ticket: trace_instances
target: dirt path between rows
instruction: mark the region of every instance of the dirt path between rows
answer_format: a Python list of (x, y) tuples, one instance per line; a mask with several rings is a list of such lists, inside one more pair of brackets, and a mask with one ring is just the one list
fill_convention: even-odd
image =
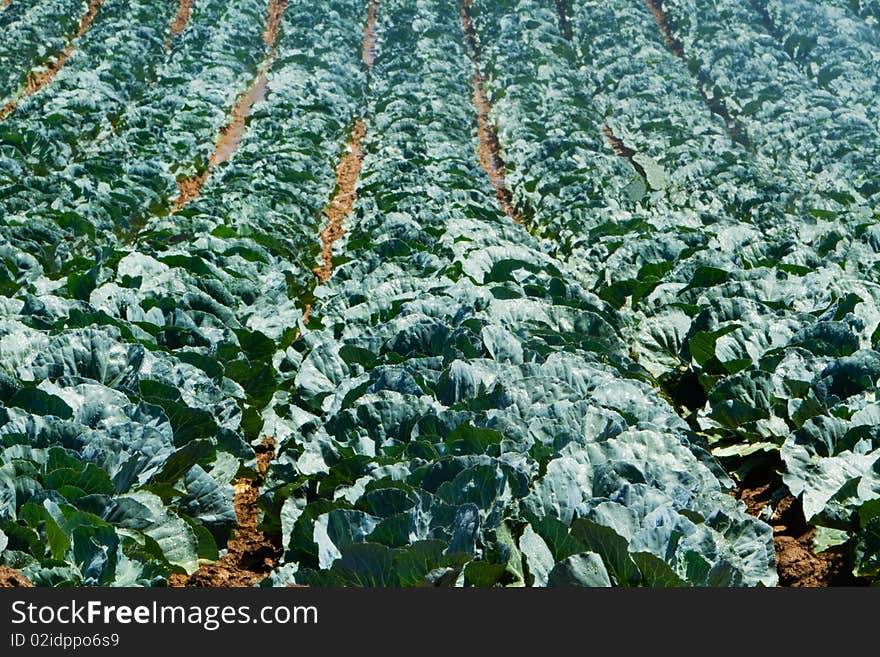
[(275, 444), (270, 438), (264, 438), (263, 443), (257, 450), (257, 467), (259, 475), (257, 479), (240, 478), (236, 484), (234, 504), (238, 522), (234, 537), (228, 542), (226, 554), (215, 562), (202, 565), (192, 576), (175, 575), (168, 579), (170, 587), (250, 587), (256, 585), (273, 569), (281, 554), (280, 536), (268, 536), (259, 529), (259, 509), (257, 504), (260, 486), (275, 454)]
[(0, 566), (0, 588), (19, 588), (32, 587), (34, 586), (25, 576), (15, 569), (5, 566)]
[(173, 38), (179, 36), (186, 28), (191, 17), (192, 10), (195, 0), (179, 0), (178, 12), (173, 19), (170, 28), (170, 34), (165, 44), (165, 50), (168, 51), (170, 50)]
[[(333, 249), (335, 242), (344, 235), (343, 222), (353, 210), (357, 195), (356, 189), (363, 161), (362, 141), (366, 134), (366, 122), (359, 118), (355, 123), (343, 154), (336, 168), (336, 191), (330, 203), (323, 213), (328, 221), (320, 236), (322, 246), (321, 259), (323, 264), (313, 270), (319, 283), (325, 283), (333, 274)], [(363, 43), (362, 60), (370, 70), (375, 62), (376, 44), (376, 22), (379, 0), (371, 0), (369, 5)], [(309, 306), (306, 317), (312, 310)]]
[(476, 110), (477, 128), (479, 143), (477, 153), (480, 164), (488, 176), (495, 191), (496, 197), (503, 212), (518, 224), (525, 224), (523, 217), (514, 209), (512, 191), (507, 187), (505, 179), (505, 164), (501, 155), (501, 149), (496, 130), (491, 118), (492, 108), (485, 91), (485, 80), (481, 70), (479, 45), (471, 18), (471, 0), (463, 0), (461, 8), (461, 22), (467, 47), (472, 58), (474, 70), (472, 79), (473, 93), (472, 100)]
[(615, 136), (611, 128), (606, 123), (603, 127), (603, 133), (612, 149), (617, 156), (631, 160), (636, 153), (634, 149), (627, 147), (623, 141)]
[(368, 11), (367, 21), (364, 32), (363, 50), (362, 59), (364, 63), (368, 68), (372, 68), (375, 60), (377, 35), (376, 30), (376, 20), (379, 4), (379, 0), (371, 0)]
[(60, 72), (75, 49), (74, 40), (84, 36), (91, 26), (104, 1), (105, 0), (90, 0), (87, 12), (81, 20), (76, 33), (59, 56), (47, 64), (44, 70), (32, 73), (28, 78), (24, 92), (17, 100), (7, 103), (0, 111), (0, 121), (2, 121), (18, 107), (23, 100), (39, 91), (51, 82), (54, 77)]
[(268, 11), (266, 28), (263, 34), (263, 39), (268, 48), (268, 54), (251, 86), (238, 100), (232, 109), (229, 122), (221, 129), (219, 138), (211, 155), (206, 170), (178, 181), (179, 194), (172, 207), (172, 213), (179, 211), (189, 203), (199, 197), (203, 186), (216, 166), (231, 159), (239, 147), (245, 132), (247, 119), (252, 113), (255, 105), (265, 99), (269, 70), (277, 55), (277, 48), (276, 44), (280, 29), (281, 20), (287, 5), (287, 0), (270, 0)]
[(320, 235), (322, 246), (321, 258), (324, 265), (313, 270), (319, 282), (324, 284), (333, 274), (333, 244), (344, 235), (343, 222), (353, 209), (356, 197), (356, 187), (362, 165), (363, 155), (361, 143), (366, 133), (366, 127), (363, 120), (358, 120), (355, 124), (344, 155), (340, 159), (336, 170), (337, 192), (324, 213), (328, 223)]

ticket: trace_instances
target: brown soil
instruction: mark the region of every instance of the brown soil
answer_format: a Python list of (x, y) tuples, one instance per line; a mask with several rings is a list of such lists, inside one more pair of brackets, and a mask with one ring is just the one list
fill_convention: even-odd
[(496, 130), (491, 120), (491, 105), (485, 92), (485, 82), (479, 63), (479, 49), (470, 14), (471, 0), (464, 0), (461, 9), (461, 20), (467, 44), (472, 56), (474, 65), (473, 86), (473, 100), (477, 116), (477, 127), (479, 142), (477, 153), (481, 167), (485, 170), (495, 191), (498, 202), (502, 210), (516, 223), (521, 224), (525, 223), (515, 208), (511, 191), (506, 185), (504, 173), (505, 167)]
[(664, 38), (665, 43), (668, 49), (674, 54), (679, 57), (684, 58), (684, 50), (682, 44), (675, 37), (669, 24), (668, 19), (662, 7), (662, 0), (646, 0), (648, 6)]
[[(755, 481), (742, 484), (735, 490), (735, 497), (745, 502), (749, 513), (758, 517), (766, 506), (771, 506), (772, 514), (768, 522), (773, 527), (779, 587), (812, 587), (855, 586), (864, 584), (851, 574), (852, 568), (845, 551), (839, 548), (832, 548), (818, 554), (814, 551), (812, 541), (816, 529), (806, 523), (803, 512), (801, 501), (788, 494), (774, 501), (774, 491), (780, 490), (781, 482), (770, 483)], [(774, 475), (770, 479), (779, 479)]]
[(267, 12), (267, 24), (263, 34), (264, 43), (270, 48), (270, 59), (274, 58), (276, 54), (276, 42), (280, 31), (281, 21), (287, 5), (287, 0), (271, 0)]
[(376, 43), (376, 18), (379, 2), (379, 0), (371, 0), (368, 12), (367, 22), (364, 33), (363, 51), (362, 58), (363, 62), (371, 69), (375, 61)]
[(0, 588), (9, 588), (32, 587), (34, 586), (27, 578), (18, 571), (12, 568), (5, 566), (0, 566)]
[[(366, 134), (366, 126), (364, 120), (360, 119), (355, 122), (354, 127), (347, 143), (347, 147), (336, 168), (336, 193), (324, 213), (327, 220), (327, 225), (320, 235), (322, 246), (321, 258), (324, 265), (313, 270), (319, 282), (324, 284), (333, 273), (333, 244), (344, 235), (343, 222), (353, 209), (356, 198), (356, 187), (363, 161), (362, 141)], [(363, 43), (362, 60), (368, 68), (372, 68), (375, 60), (376, 38), (376, 22), (379, 0), (371, 0), (368, 11)], [(303, 320), (307, 323), (311, 310), (311, 305), (307, 305)]]
[(240, 478), (235, 487), (235, 497), (234, 502), (238, 523), (234, 538), (227, 544), (227, 553), (216, 562), (204, 564), (191, 576), (175, 575), (168, 579), (170, 587), (250, 587), (256, 585), (273, 569), (281, 554), (280, 537), (268, 536), (258, 529), (259, 511), (257, 503), (259, 496), (259, 488), (273, 458), (275, 445), (271, 438), (264, 438), (263, 444), (258, 450), (257, 457), (258, 479)]
[(606, 123), (603, 127), (603, 132), (609, 144), (617, 156), (630, 159), (637, 153), (634, 149), (627, 147), (623, 141), (615, 136), (613, 132), (609, 126)]
[(2, 3), (0, 3), (0, 7), (2, 7), (4, 8), (8, 6), (12, 3), (13, 0), (2, 0)]
[[(47, 64), (44, 70), (32, 73), (27, 81), (24, 93), (17, 100), (7, 103), (0, 111), (0, 121), (4, 120), (8, 115), (16, 109), (22, 100), (38, 92), (50, 82), (64, 66), (67, 60), (74, 51), (73, 39), (70, 41), (60, 55), (55, 59)], [(82, 37), (90, 28), (104, 0), (90, 0), (88, 11), (81, 20), (74, 38)]]
[(191, 14), (194, 0), (180, 0), (178, 12), (172, 22), (170, 30), (172, 35), (176, 36), (182, 33), (188, 24)]
[(187, 204), (199, 196), (201, 188), (207, 180), (208, 172), (206, 172), (177, 180), (179, 195), (173, 206), (173, 212), (180, 210)]
[(263, 40), (269, 48), (269, 52), (250, 88), (239, 98), (232, 110), (229, 122), (222, 128), (214, 150), (210, 157), (207, 170), (178, 181), (179, 195), (172, 207), (172, 213), (177, 212), (199, 196), (201, 189), (216, 166), (229, 160), (237, 151), (245, 132), (247, 119), (252, 114), (254, 106), (265, 98), (267, 83), (267, 72), (277, 55), (276, 44), (282, 18), (287, 5), (287, 0), (270, 0), (267, 16), (267, 23), (263, 35)]
[(179, 0), (179, 6), (178, 11), (171, 23), (170, 30), (170, 36), (166, 41), (165, 48), (167, 52), (170, 48), (173, 37), (180, 35), (185, 30), (191, 16), (192, 8), (195, 0)]
[(327, 224), (321, 234), (323, 266), (313, 269), (320, 283), (326, 282), (333, 273), (333, 244), (344, 235), (343, 221), (353, 209), (356, 196), (356, 186), (362, 165), (363, 155), (361, 143), (366, 133), (364, 120), (357, 120), (348, 143), (347, 150), (340, 160), (336, 170), (337, 192), (324, 213), (327, 219)]
[(230, 122), (222, 129), (219, 140), (209, 162), (211, 168), (229, 160), (237, 150), (244, 135), (247, 119), (252, 113), (255, 105), (265, 99), (267, 84), (266, 66), (259, 73), (251, 87), (238, 101), (232, 111)]

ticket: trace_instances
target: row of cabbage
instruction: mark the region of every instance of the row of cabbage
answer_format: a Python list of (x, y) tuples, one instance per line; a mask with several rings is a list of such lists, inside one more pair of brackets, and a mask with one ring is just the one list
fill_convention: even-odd
[[(760, 12), (748, 3), (721, 1), (708, 5), (690, 0), (667, 0), (663, 5), (671, 28), (682, 45), (689, 65), (698, 70), (705, 81), (707, 95), (720, 98), (745, 126), (751, 147), (757, 158), (765, 158), (801, 188), (845, 205), (871, 199), (880, 189), (878, 185), (878, 126), (868, 98), (852, 103), (854, 91), (844, 91), (845, 79), (835, 86), (830, 79), (847, 55), (842, 53), (827, 61), (829, 70), (806, 73), (768, 30)], [(857, 74), (851, 71), (853, 88), (872, 86), (868, 72)], [(852, 47), (861, 48), (868, 57), (870, 43), (858, 40)], [(852, 40), (856, 34), (844, 35), (841, 31), (840, 38)], [(822, 31), (821, 27), (803, 29), (810, 32)]]
[(843, 10), (849, 11), (854, 15), (864, 20), (876, 29), (880, 23), (880, 2), (877, 0), (824, 0), (823, 5), (827, 4)]
[(785, 3), (778, 0), (751, 0), (750, 4), (762, 18), (766, 26), (796, 65), (822, 89), (829, 91), (843, 104), (864, 108), (865, 114), (876, 126), (880, 126), (877, 113), (880, 108), (880, 81), (876, 74), (880, 56), (880, 35), (869, 25), (831, 3), (827, 4), (797, 0)]
[(379, 14), (377, 54), (369, 85), (368, 127), (356, 208), (347, 226), (343, 265), (316, 292), (315, 327), (292, 343), (287, 356), (295, 371), (292, 388), (275, 396), (277, 455), (270, 468), (263, 494), (267, 526), (282, 532), (283, 562), (264, 584), (361, 585), (772, 585), (776, 580), (770, 527), (753, 518), (724, 489), (730, 482), (692, 438), (687, 426), (651, 387), (647, 373), (630, 360), (617, 329), (621, 319), (607, 304), (573, 281), (561, 263), (544, 252), (540, 243), (502, 214), (476, 161), (477, 141), (470, 87), (471, 65), (463, 45), (457, 6), (438, 0), (383, 0)]
[[(126, 234), (142, 224), (151, 213), (166, 214), (179, 193), (177, 180), (205, 170), (216, 137), (237, 97), (247, 89), (266, 53), (261, 34), (267, 7), (266, 0), (241, 0), (229, 3), (201, 2), (195, 8), (187, 29), (166, 54), (164, 46), (173, 3), (167, 3), (166, 12), (156, 12), (154, 3), (146, 3), (141, 11), (153, 11), (158, 17), (136, 29), (142, 40), (131, 45), (145, 50), (143, 55), (131, 51), (115, 52), (120, 25), (107, 23), (108, 15), (87, 34), (95, 41), (91, 49), (86, 43), (48, 88), (14, 114), (4, 126), (7, 141), (16, 140), (23, 145), (44, 143), (52, 147), (23, 159), (11, 173), (24, 182), (7, 190), (0, 202), (5, 210), (40, 217), (61, 213), (99, 231), (88, 238), (91, 246), (102, 237)], [(125, 12), (119, 18), (121, 25), (146, 18), (138, 13)], [(85, 58), (96, 57), (100, 64), (97, 78), (89, 74), (94, 65)], [(123, 65), (115, 66), (109, 58), (110, 51)], [(59, 121), (46, 121), (47, 111)], [(67, 97), (68, 83), (76, 97)], [(109, 103), (100, 91), (113, 97)]]
[(17, 99), (25, 90), (29, 76), (47, 65), (64, 50), (75, 35), (81, 19), (88, 9), (88, 2), (83, 0), (49, 0), (45, 2), (22, 2), (7, 6), (0, 14), (0, 31), (3, 35), (3, 41), (0, 45), (0, 60), (4, 64), (0, 76), (0, 107)]
[[(783, 41), (774, 37), (773, 16), (780, 20), (782, 7), (768, 2), (765, 14), (738, 3), (718, 2), (714, 6), (671, 0), (665, 4), (670, 26), (681, 40), (691, 67), (698, 67), (747, 128), (754, 157), (768, 161), (794, 189), (801, 187), (800, 202), (785, 210), (797, 221), (790, 236), (772, 241), (765, 280), (744, 286), (732, 280), (718, 291), (733, 302), (757, 301), (770, 311), (766, 320), (757, 320), (742, 310), (709, 327), (706, 357), (723, 363), (728, 372), (708, 407), (736, 411), (713, 418), (753, 443), (763, 436), (780, 447), (785, 468), (784, 481), (795, 495), (802, 495), (806, 519), (824, 528), (825, 542), (846, 541), (854, 554), (856, 574), (878, 575), (877, 500), (880, 495), (880, 435), (877, 430), (875, 392), (880, 372), (878, 352), (878, 278), (873, 271), (880, 247), (874, 211), (878, 133), (869, 98), (856, 103), (845, 78), (855, 87), (875, 84), (855, 70), (842, 74), (843, 59), (832, 55), (824, 39), (836, 31), (842, 51), (872, 53), (871, 32), (846, 28), (846, 20), (818, 6), (815, 21), (805, 21)], [(800, 37), (828, 58), (807, 63), (814, 54), (791, 47)], [(737, 348), (728, 349), (732, 337)]]
[[(572, 133), (567, 157), (583, 162), (578, 149), (592, 149), (605, 123), (628, 146), (627, 156), (642, 184), (636, 204), (625, 205), (619, 178), (609, 175), (610, 147), (590, 154), (597, 164), (590, 187), (603, 189), (606, 209), (582, 227), (591, 247), (582, 249), (570, 241), (560, 241), (560, 254), (610, 303), (620, 308), (631, 347), (639, 360), (691, 414), (690, 423), (708, 437), (718, 456), (743, 456), (756, 451), (782, 449), (788, 487), (803, 498), (807, 518), (831, 529), (822, 540), (851, 541), (859, 574), (873, 575), (873, 509), (877, 493), (873, 392), (879, 370), (875, 351), (878, 291), (870, 269), (877, 256), (870, 210), (852, 186), (846, 195), (830, 188), (824, 175), (793, 168), (788, 150), (776, 154), (735, 102), (716, 87), (705, 87), (703, 100), (696, 89), (706, 73), (694, 62), (721, 51), (718, 33), (700, 44), (690, 72), (667, 49), (646, 6), (616, 1), (608, 3), (575, 3), (571, 10), (572, 46), (563, 43), (548, 7), (531, 2), (475, 3), (490, 86), (498, 95), (495, 111), (505, 157), (518, 184), (539, 186), (545, 195), (559, 197), (570, 184), (552, 155), (508, 136), (584, 108), (592, 114), (592, 133), (585, 140)], [(743, 59), (760, 63), (762, 54), (743, 50), (773, 43), (771, 37), (736, 40)], [(828, 133), (827, 125), (814, 123), (811, 133), (804, 124), (800, 138), (821, 144)], [(763, 131), (782, 130), (790, 117), (781, 104), (764, 120), (775, 124)], [(832, 102), (798, 70), (801, 93)], [(762, 28), (762, 20), (740, 19), (715, 26), (719, 33), (729, 24), (737, 29)], [(587, 75), (590, 82), (560, 90), (557, 80)], [(537, 62), (546, 74), (529, 77), (522, 62)], [(709, 109), (735, 108), (727, 124)], [(815, 110), (806, 105), (792, 111), (804, 116)], [(873, 145), (855, 143), (852, 149), (869, 151)], [(685, 54), (698, 47), (685, 39)], [(749, 65), (737, 60), (737, 74)], [(725, 69), (719, 80), (735, 77)], [(593, 92), (585, 105), (583, 89)]]
[[(199, 559), (215, 559), (236, 523), (231, 482), (254, 457), (248, 441), (261, 435), (260, 410), (280, 383), (281, 343), (292, 341), (300, 315), (294, 302), (301, 290), (286, 281), (306, 278), (301, 262), (288, 258), (295, 244), (277, 239), (278, 227), (232, 221), (194, 208), (169, 219), (167, 207), (175, 180), (211, 142), (222, 118), (216, 107), (234, 103), (234, 88), (253, 76), (265, 52), (261, 36), (268, 4), (206, 2), (199, 2), (187, 31), (164, 52), (172, 6), (161, 16), (155, 3), (128, 3), (117, 24), (97, 22), (80, 47), (93, 54), (100, 86), (88, 87), (89, 74), (73, 56), (51, 85), (31, 98), (1, 127), (5, 158), (22, 169), (3, 189), (2, 248), (6, 278), (0, 346), (2, 409), (0, 465), (0, 552), (5, 563), (19, 568), (37, 584), (148, 585), (164, 582), (172, 572), (194, 572)], [(301, 83), (308, 57), (330, 56), (328, 68), (339, 63), (331, 47), (353, 48), (338, 35), (359, 32), (362, 11), (336, 26), (336, 43), (301, 21), (306, 9), (293, 3), (292, 19), (285, 23), (264, 109), (253, 119), (256, 130), (248, 148), (267, 157), (251, 165), (272, 167), (271, 149), (296, 144), (286, 156), (302, 171), (325, 170), (330, 178), (344, 130), (328, 134), (325, 142), (296, 142), (296, 120), (314, 121), (329, 92), (319, 87), (304, 95)], [(163, 181), (155, 216), (142, 216), (143, 229), (133, 235), (126, 203), (130, 193), (144, 199), (154, 181)], [(312, 201), (311, 234), (297, 250), (314, 249), (321, 208), (332, 190), (332, 182)], [(57, 149), (44, 167), (19, 146), (21, 135)], [(205, 205), (216, 210), (243, 204), (217, 187), (206, 189)], [(37, 107), (64, 109), (65, 123), (36, 119)], [(118, 39), (132, 33), (145, 40), (138, 51), (120, 51)], [(359, 79), (358, 59), (352, 55), (349, 76)], [(116, 88), (112, 103), (94, 92)], [(230, 51), (233, 36), (243, 41)]]

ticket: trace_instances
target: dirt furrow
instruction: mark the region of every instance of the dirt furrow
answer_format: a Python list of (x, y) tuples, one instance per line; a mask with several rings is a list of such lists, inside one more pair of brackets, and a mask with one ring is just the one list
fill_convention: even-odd
[(90, 0), (89, 8), (81, 20), (75, 35), (58, 57), (47, 64), (44, 70), (31, 73), (27, 80), (24, 93), (16, 100), (8, 103), (0, 110), (0, 122), (15, 110), (24, 99), (36, 93), (49, 84), (62, 68), (75, 49), (74, 40), (83, 36), (90, 28), (104, 0)]
[(675, 55), (681, 58), (685, 57), (683, 46), (674, 35), (662, 5), (662, 0), (645, 0), (664, 38), (666, 47)]
[(221, 129), (219, 138), (211, 155), (206, 170), (178, 181), (179, 194), (172, 207), (172, 213), (179, 211), (189, 203), (199, 197), (201, 189), (216, 166), (231, 159), (237, 150), (245, 133), (247, 119), (252, 114), (254, 106), (265, 99), (268, 78), (267, 73), (277, 55), (276, 44), (282, 18), (287, 5), (287, 0), (271, 0), (268, 10), (267, 25), (262, 38), (270, 50), (251, 86), (238, 100), (232, 110), (229, 122)]
[(627, 147), (623, 141), (615, 136), (611, 128), (606, 123), (603, 127), (603, 132), (609, 144), (615, 153), (617, 155), (630, 160), (637, 153), (634, 149)]
[(166, 51), (170, 50), (171, 45), (173, 38), (180, 35), (186, 28), (189, 22), (195, 0), (179, 0), (179, 7), (177, 13), (173, 19), (170, 28), (170, 35), (166, 41), (165, 46)]
[(694, 72), (687, 61), (683, 45), (675, 36), (663, 7), (662, 0), (645, 0), (663, 36), (666, 47), (675, 55), (685, 61), (688, 68), (697, 80), (699, 92), (707, 108), (723, 120), (730, 138), (744, 147), (748, 147), (748, 139), (745, 131), (738, 121), (734, 118), (721, 100), (707, 95), (705, 91), (706, 81), (704, 76), (700, 71)]
[(343, 221), (353, 209), (356, 196), (356, 186), (361, 168), (363, 156), (361, 142), (366, 133), (366, 127), (363, 120), (358, 120), (355, 124), (345, 153), (340, 160), (336, 170), (337, 191), (324, 213), (328, 223), (320, 235), (322, 246), (321, 256), (323, 265), (313, 270), (320, 283), (326, 282), (333, 273), (333, 244), (344, 235)]
[(379, 0), (371, 0), (368, 11), (367, 23), (364, 32), (363, 53), (362, 58), (368, 68), (372, 68), (375, 60), (376, 42), (376, 17), (379, 4)]
[[(330, 203), (323, 213), (328, 221), (320, 236), (322, 246), (321, 259), (323, 264), (313, 270), (319, 283), (325, 283), (333, 273), (333, 244), (344, 235), (343, 223), (346, 217), (352, 212), (356, 198), (356, 188), (363, 160), (362, 141), (366, 134), (366, 125), (363, 119), (358, 119), (355, 123), (347, 143), (345, 152), (340, 159), (336, 169), (336, 190)], [(375, 60), (376, 38), (376, 20), (379, 0), (371, 0), (369, 5), (363, 43), (362, 60), (368, 68), (372, 68)], [(308, 305), (304, 319), (307, 323), (311, 309)]]
[(463, 0), (461, 10), (461, 21), (467, 44), (473, 61), (474, 71), (472, 79), (473, 93), (472, 100), (476, 110), (479, 145), (477, 153), (480, 164), (487, 174), (495, 191), (496, 197), (503, 212), (517, 224), (525, 224), (523, 217), (519, 214), (513, 204), (512, 192), (506, 185), (504, 172), (505, 167), (496, 130), (491, 119), (491, 105), (485, 92), (485, 81), (481, 71), (479, 46), (470, 16), (471, 0)]
[(238, 522), (234, 537), (228, 542), (226, 554), (213, 563), (201, 565), (195, 573), (189, 576), (173, 575), (169, 580), (170, 587), (250, 587), (255, 585), (273, 569), (281, 554), (280, 536), (266, 536), (259, 528), (259, 509), (257, 503), (259, 496), (259, 488), (275, 453), (275, 442), (266, 436), (257, 451), (257, 467), (259, 475), (257, 479), (240, 478), (236, 484), (234, 504)]
[(178, 11), (173, 20), (170, 29), (172, 36), (177, 36), (184, 31), (190, 19), (194, 0), (180, 0)]

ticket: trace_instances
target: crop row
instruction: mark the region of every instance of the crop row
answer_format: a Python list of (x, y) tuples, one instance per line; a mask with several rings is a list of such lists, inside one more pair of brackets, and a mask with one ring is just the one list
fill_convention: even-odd
[[(650, 190), (652, 172), (659, 185), (630, 205), (621, 205), (611, 221), (583, 226), (591, 246), (585, 250), (561, 241), (558, 252), (582, 280), (593, 281), (600, 296), (618, 309), (632, 354), (651, 372), (722, 458), (781, 448), (788, 488), (803, 499), (806, 517), (857, 552), (856, 572), (871, 576), (872, 528), (877, 522), (870, 502), (876, 495), (877, 444), (872, 397), (877, 368), (878, 287), (871, 269), (877, 258), (877, 244), (867, 207), (846, 203), (846, 196), (829, 203), (827, 188), (804, 192), (793, 168), (772, 168), (751, 130), (747, 148), (724, 133), (724, 127), (698, 95), (693, 75), (668, 51), (647, 10), (625, 2), (579, 4), (572, 12), (572, 38), (577, 58), (554, 30), (551, 12), (527, 2), (476, 3), (478, 27), (484, 37), (484, 62), (497, 97), (495, 113), (506, 161), (522, 184), (549, 198), (571, 187), (553, 153), (539, 151), (540, 141), (522, 143), (523, 132), (584, 108), (592, 114), (592, 135), (568, 134), (567, 158), (594, 147), (606, 123), (624, 143), (645, 190)], [(613, 157), (608, 150), (590, 154), (596, 167), (591, 185), (609, 197), (608, 208), (620, 196), (620, 183), (601, 158)], [(590, 71), (592, 96), (585, 101), (582, 82), (576, 85), (579, 66)], [(528, 76), (522, 62), (537, 62), (544, 75)], [(734, 80), (737, 72), (718, 68), (717, 76)], [(715, 44), (699, 44), (707, 52), (724, 52)], [(685, 54), (699, 46), (685, 41)], [(631, 52), (634, 41), (642, 45), (637, 55)], [(728, 22), (741, 30), (745, 20)]]
[(771, 34), (781, 43), (785, 51), (802, 71), (821, 88), (830, 92), (844, 105), (863, 107), (867, 117), (878, 127), (877, 111), (880, 107), (880, 82), (875, 74), (880, 58), (880, 41), (873, 27), (830, 6), (799, 0), (787, 3), (776, 0), (751, 0), (751, 4), (762, 17)]
[(315, 327), (290, 345), (298, 365), (283, 421), (290, 431), (280, 439), (263, 494), (268, 518), (281, 532), (285, 553), (281, 567), (265, 582), (349, 585), (748, 584), (775, 583), (771, 531), (723, 491), (724, 475), (712, 469), (712, 460), (687, 438), (687, 427), (645, 381), (648, 376), (627, 358), (612, 309), (568, 278), (565, 267), (501, 212), (475, 157), (477, 142), (470, 86), (471, 66), (463, 44), (457, 8), (436, 0), (383, 0), (379, 14), (377, 55), (370, 79), (365, 155), (355, 212), (347, 227), (344, 265), (316, 292)]
[(876, 29), (880, 20), (880, 2), (877, 0), (827, 0), (827, 4), (833, 5), (838, 8), (849, 12), (863, 19)]
[(878, 133), (876, 119), (863, 103), (855, 104), (820, 86), (819, 81), (806, 73), (774, 37), (765, 29), (760, 13), (747, 3), (724, 1), (708, 5), (687, 0), (667, 0), (663, 5), (671, 28), (683, 47), (689, 65), (698, 69), (704, 77), (707, 95), (723, 99), (731, 111), (745, 126), (753, 151), (787, 176), (798, 189), (822, 200), (822, 209), (845, 210), (846, 206), (869, 200), (877, 193)]
[[(281, 239), (280, 219), (241, 222), (249, 212), (241, 186), (245, 168), (229, 165), (215, 172), (221, 183), (207, 186), (201, 199), (175, 216), (147, 215), (138, 234), (127, 233), (129, 213), (110, 215), (124, 200), (112, 201), (115, 191), (145, 195), (146, 184), (164, 170), (168, 194), (174, 185), (174, 169), (211, 141), (222, 120), (215, 105), (229, 102), (262, 57), (262, 3), (200, 3), (189, 26), (166, 55), (159, 37), (167, 28), (166, 15), (141, 27), (158, 59), (152, 85), (119, 112), (111, 129), (75, 151), (44, 178), (74, 191), (20, 213), (3, 216), (3, 261), (8, 278), (0, 336), (3, 410), (0, 479), (0, 543), (5, 560), (39, 584), (162, 584), (172, 572), (193, 573), (200, 559), (216, 559), (236, 523), (231, 482), (254, 457), (246, 441), (262, 436), (262, 410), (284, 378), (284, 345), (293, 339), (301, 313), (297, 305), (312, 266), (302, 254), (315, 253), (320, 212), (332, 192), (333, 162), (343, 141), (351, 104), (341, 107), (319, 142), (278, 124), (321, 121), (339, 83), (336, 74), (346, 71), (353, 87), (362, 79), (356, 44), (363, 17), (362, 2), (348, 1), (327, 14), (328, 28), (319, 34), (303, 25), (304, 3), (292, 2), (266, 98), (242, 151), (255, 175), (279, 185), (276, 199), (287, 199), (295, 172), (324, 172), (300, 218), (309, 225)], [(50, 103), (64, 98), (64, 77), (78, 75), (74, 57), (48, 88), (27, 101)], [(335, 75), (304, 90), (305, 72), (320, 60)], [(92, 165), (84, 180), (104, 180), (86, 202), (71, 177)], [(3, 129), (38, 132), (24, 104)], [(256, 51), (223, 53), (231, 33)], [(91, 258), (69, 256), (77, 241), (96, 246)], [(192, 142), (183, 141), (188, 126), (199, 126)], [(108, 170), (100, 174), (94, 168), (103, 160)], [(106, 109), (88, 120), (104, 121)], [(123, 157), (130, 169), (116, 169)], [(99, 39), (97, 23), (89, 38)], [(156, 129), (153, 140), (143, 131)]]
[(0, 28), (3, 34), (3, 42), (0, 46), (0, 59), (5, 65), (0, 75), (0, 107), (15, 100), (24, 90), (31, 71), (50, 62), (51, 58), (60, 54), (75, 34), (81, 17), (86, 13), (88, 3), (81, 0), (51, 0), (47, 2), (32, 3), (22, 2), (6, 8), (0, 15)]

